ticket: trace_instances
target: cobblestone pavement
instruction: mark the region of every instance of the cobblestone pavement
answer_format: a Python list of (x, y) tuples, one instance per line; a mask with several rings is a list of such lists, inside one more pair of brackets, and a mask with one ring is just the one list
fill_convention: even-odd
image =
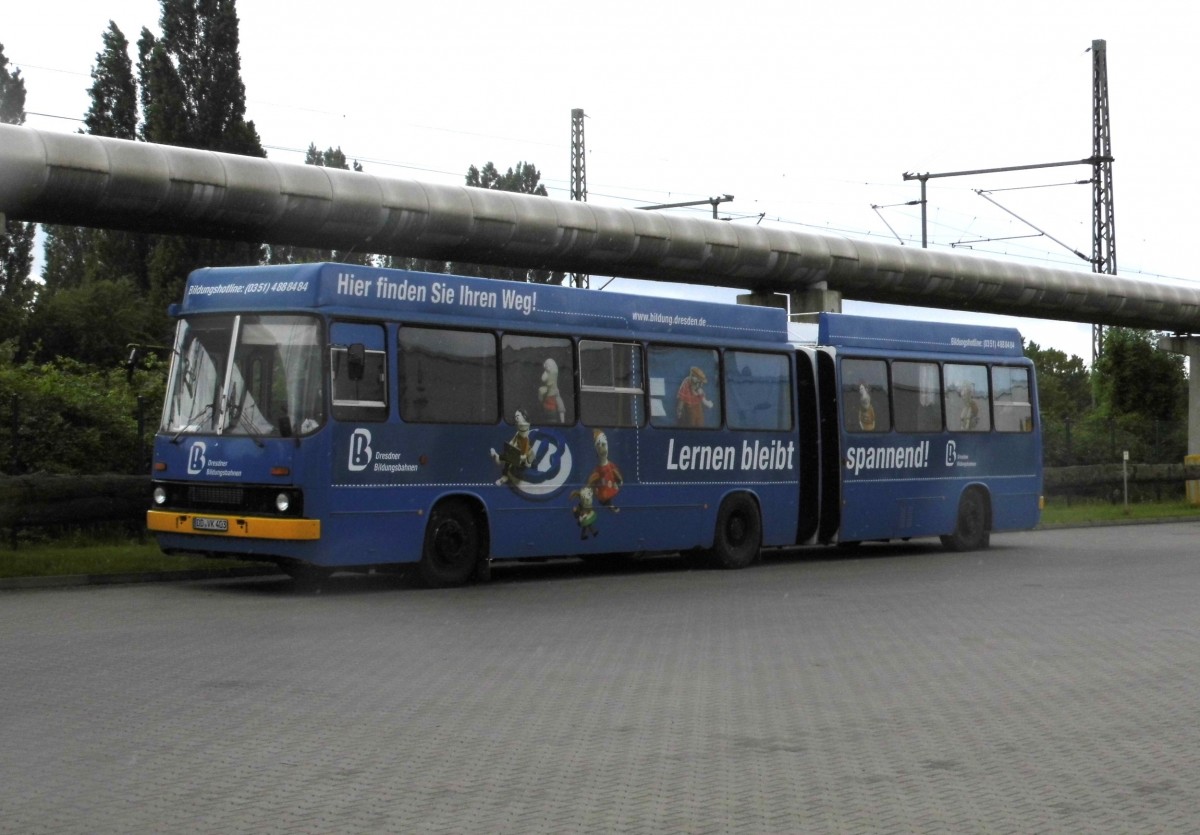
[(275, 578), (0, 592), (0, 833), (575, 833), (1012, 832), (1200, 832), (1200, 523), (997, 535), (986, 554), (951, 554), (930, 543), (794, 552), (741, 572), (691, 571), (664, 558), (606, 571), (570, 562), (496, 569), (490, 585), (434, 592), (391, 577), (337, 576), (317, 595)]

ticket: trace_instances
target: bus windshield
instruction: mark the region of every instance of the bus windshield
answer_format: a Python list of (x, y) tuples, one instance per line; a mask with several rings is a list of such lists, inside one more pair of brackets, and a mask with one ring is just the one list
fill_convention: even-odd
[(323, 376), (321, 372), (320, 325), (315, 317), (290, 315), (203, 316), (179, 321), (175, 353), (161, 429), (174, 435), (205, 433), (267, 437), (285, 437), (312, 433), (323, 421)]

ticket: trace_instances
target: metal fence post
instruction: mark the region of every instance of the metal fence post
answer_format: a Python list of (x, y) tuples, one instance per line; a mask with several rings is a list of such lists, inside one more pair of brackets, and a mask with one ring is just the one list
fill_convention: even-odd
[(16, 476), (19, 472), (19, 400), (17, 395), (13, 394), (11, 398), (11, 440), (9, 473)]
[(136, 399), (137, 405), (136, 413), (137, 433), (137, 472), (140, 473), (147, 469), (146, 464), (146, 454), (144, 437), (145, 433), (145, 397), (139, 394)]

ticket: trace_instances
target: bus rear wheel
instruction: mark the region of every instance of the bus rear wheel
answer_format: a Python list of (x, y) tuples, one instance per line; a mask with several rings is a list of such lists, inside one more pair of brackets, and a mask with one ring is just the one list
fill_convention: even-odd
[(438, 505), (432, 512), (426, 530), (422, 556), (418, 566), (420, 575), (425, 584), (435, 588), (457, 586), (467, 583), (476, 572), (482, 556), (483, 537), (478, 518), (468, 503), (460, 500), (451, 500)]
[(985, 495), (980, 489), (970, 489), (963, 494), (959, 505), (955, 530), (951, 535), (942, 535), (941, 540), (946, 548), (955, 551), (968, 551), (986, 549), (990, 543), (987, 500)]
[(706, 553), (707, 561), (715, 567), (727, 569), (740, 569), (748, 566), (757, 559), (761, 547), (762, 527), (757, 503), (746, 494), (736, 494), (725, 498), (718, 512), (713, 545)]

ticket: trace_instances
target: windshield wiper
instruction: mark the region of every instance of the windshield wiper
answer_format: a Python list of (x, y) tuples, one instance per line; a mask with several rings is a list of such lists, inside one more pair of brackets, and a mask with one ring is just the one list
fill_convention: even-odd
[(197, 421), (202, 419), (206, 413), (211, 412), (214, 404), (208, 403), (196, 414), (188, 419), (172, 438), (171, 443), (177, 445), (185, 432), (194, 427)]
[(239, 399), (237, 392), (237, 385), (233, 382), (223, 418), (225, 422), (223, 431), (228, 432), (240, 426), (244, 435), (251, 438), (260, 449), (266, 445), (258, 437), (263, 434), (256, 424), (253, 418), (247, 421), (242, 420), (246, 413), (246, 405), (248, 388), (244, 387)]
[(255, 423), (253, 420), (245, 422), (241, 421), (242, 412), (239, 410), (232, 418), (226, 429), (231, 430), (236, 426), (240, 426), (245, 436), (251, 438), (258, 447), (263, 448), (265, 445), (260, 438), (264, 434)]

